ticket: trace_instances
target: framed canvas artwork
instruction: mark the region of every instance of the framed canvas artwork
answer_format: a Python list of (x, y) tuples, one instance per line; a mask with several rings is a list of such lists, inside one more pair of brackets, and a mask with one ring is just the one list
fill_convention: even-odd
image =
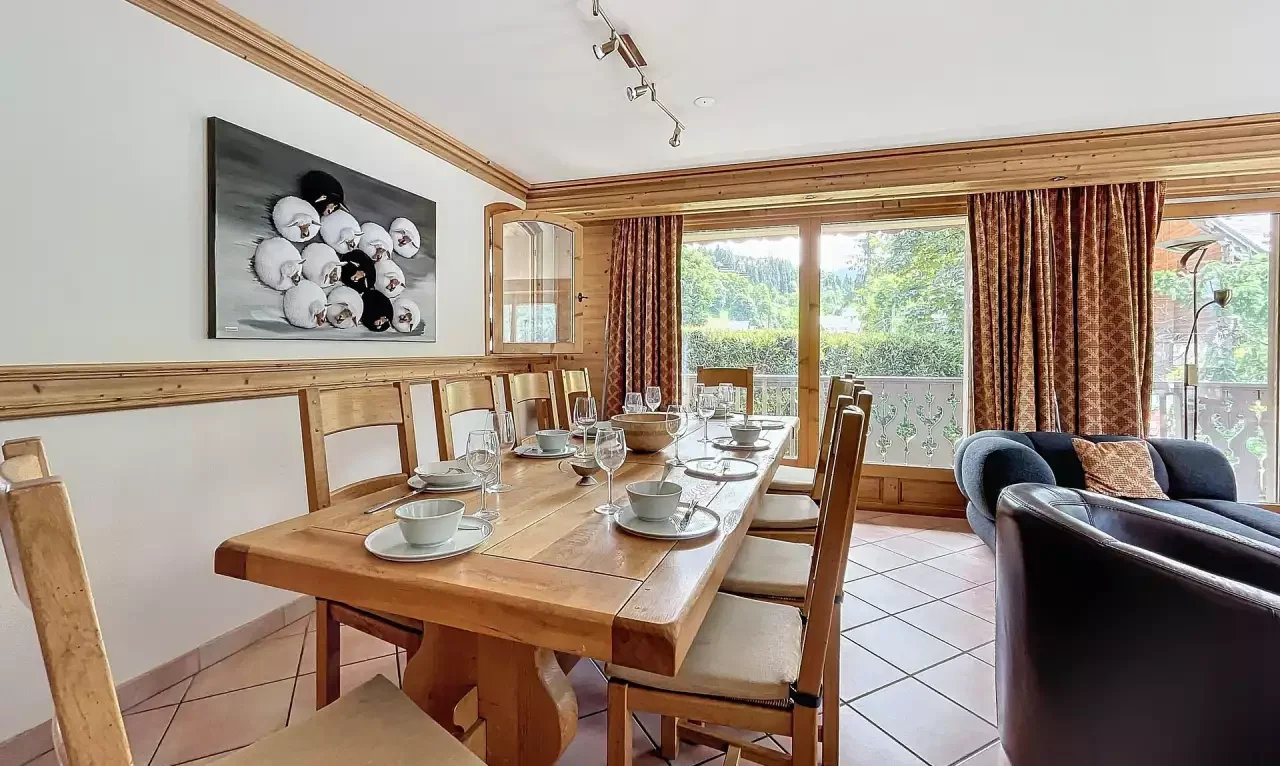
[(436, 336), (436, 219), (435, 202), (217, 118), (208, 119), (209, 174), (209, 331), (212, 338), (363, 340), (435, 342)]

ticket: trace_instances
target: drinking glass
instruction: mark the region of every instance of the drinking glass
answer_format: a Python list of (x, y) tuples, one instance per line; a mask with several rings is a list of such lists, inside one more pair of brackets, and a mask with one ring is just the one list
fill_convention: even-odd
[(644, 403), (640, 392), (626, 392), (624, 400), (624, 413), (638, 413), (644, 411)]
[(705, 392), (705, 385), (701, 383), (695, 383), (693, 390), (691, 401), (693, 402), (693, 408), (696, 409), (698, 401)]
[(499, 493), (511, 490), (515, 486), (502, 482), (502, 452), (514, 448), (517, 440), (516, 435), (514, 415), (510, 412), (499, 412), (495, 411), (491, 417), (492, 430), (496, 435), (499, 451), (496, 470), (496, 482), (489, 487), (487, 491), (493, 493)]
[(662, 398), (661, 390), (659, 386), (646, 386), (644, 396), (645, 403), (651, 412), (657, 412), (659, 406), (661, 402)]
[(729, 383), (722, 383), (717, 386), (721, 402), (726, 410), (726, 421), (731, 413), (735, 397), (735, 390), (733, 384)]
[(575, 400), (573, 417), (575, 424), (581, 428), (583, 442), (577, 454), (580, 456), (586, 453), (588, 429), (596, 423), (597, 416), (596, 401), (592, 396), (581, 396)]
[(497, 510), (490, 511), (487, 506), (487, 483), (490, 477), (496, 470), (499, 460), (499, 450), (496, 432), (489, 430), (477, 430), (469, 433), (467, 441), (466, 460), (469, 467), (481, 480), (482, 507), (475, 515), (479, 518), (491, 521), (496, 520), (499, 514)]
[(697, 403), (698, 413), (704, 424), (704, 434), (700, 442), (705, 443), (710, 442), (708, 435), (709, 422), (716, 410), (718, 401), (717, 396), (711, 393), (703, 393), (699, 398)]
[(597, 428), (595, 458), (598, 465), (608, 474), (607, 503), (595, 508), (595, 512), (606, 515), (615, 515), (621, 508), (613, 502), (613, 481), (614, 473), (623, 465), (626, 455), (625, 431), (615, 428)]
[(689, 411), (685, 405), (678, 403), (673, 403), (667, 406), (668, 419), (665, 424), (667, 432), (675, 439), (675, 454), (674, 459), (669, 465), (680, 467), (686, 465), (680, 458), (679, 449), (680, 439), (684, 436), (689, 423)]

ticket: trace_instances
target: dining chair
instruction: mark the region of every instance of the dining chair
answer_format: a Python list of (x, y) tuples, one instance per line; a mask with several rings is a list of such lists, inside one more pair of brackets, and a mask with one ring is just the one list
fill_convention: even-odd
[(505, 394), (505, 410), (513, 413), (516, 421), (517, 439), (527, 438), (530, 433), (521, 433), (522, 411), (516, 407), (526, 402), (534, 402), (537, 429), (555, 429), (562, 422), (555, 403), (554, 376), (553, 372), (532, 372), (528, 373), (502, 374)]
[[(64, 766), (127, 766), (134, 763), (100, 628), (67, 491), (62, 479), (50, 475), (41, 440), (33, 438), (4, 442), (0, 476), (0, 534), (18, 597), (31, 610), (50, 688), (56, 725), (55, 756)], [(333, 766), (356, 763), (474, 766), (483, 762), (386, 679), (378, 675), (306, 721), (289, 727), (219, 760), (220, 766)]]
[(563, 369), (552, 372), (556, 385), (559, 413), (562, 419), (559, 427), (568, 430), (572, 430), (574, 426), (573, 419), (573, 407), (579, 397), (592, 395), (588, 369)]
[(466, 412), (485, 410), (492, 412), (496, 409), (493, 388), (494, 379), (491, 375), (482, 377), (464, 378), (447, 381), (436, 379), (431, 380), (436, 419), (437, 437), (440, 460), (452, 460), (458, 457), (453, 441), (452, 416)]
[(832, 381), (828, 396), (828, 417), (824, 417), (824, 426), (819, 443), (819, 454), (816, 462), (814, 486), (808, 494), (766, 494), (762, 497), (756, 514), (748, 531), (750, 535), (794, 542), (812, 542), (816, 533), (819, 517), (819, 507), (828, 471), (829, 458), (834, 440), (835, 404), (841, 396), (849, 396), (857, 400), (857, 396), (862, 390), (861, 384), (850, 378), (837, 378)]
[(736, 397), (736, 389), (745, 389), (745, 413), (749, 416), (754, 414), (754, 367), (737, 368), (721, 367), (709, 367), (697, 366), (696, 381), (702, 384), (707, 388), (714, 388), (719, 385), (727, 383), (734, 386)]
[[(817, 473), (816, 467), (809, 467), (785, 465), (779, 465), (767, 491), (776, 494), (791, 494), (812, 495)], [(828, 394), (823, 418), (818, 427), (820, 433), (825, 433), (826, 424), (832, 417), (834, 399)], [(854, 379), (855, 384), (862, 385), (862, 381), (858, 380), (850, 373), (846, 372), (838, 376), (833, 375), (830, 380), (832, 384), (839, 379)], [(820, 443), (819, 463), (824, 460), (822, 453), (825, 443)], [(828, 391), (832, 390), (829, 385)]]
[[(400, 382), (340, 388), (307, 388), (298, 392), (309, 510), (315, 512), (339, 503), (406, 483), (418, 462), (409, 382)], [(345, 625), (404, 649), (411, 657), (420, 647), (424, 628), (421, 620), (316, 598), (316, 705), (320, 708), (336, 700), (340, 693), (340, 660), (341, 626)], [(380, 426), (396, 426), (400, 471), (357, 481), (336, 489), (331, 488), (325, 438), (331, 434)]]
[[(726, 751), (726, 765), (744, 759), (770, 766), (817, 766), (820, 739), (839, 727), (839, 716), (826, 717), (826, 728), (819, 728), (819, 709), (822, 705), (826, 663), (838, 625), (838, 607), (857, 494), (858, 474), (867, 432), (867, 419), (861, 409), (852, 406), (839, 413), (832, 477), (824, 490), (826, 511), (817, 541), (814, 574), (800, 607), (717, 592), (678, 672), (671, 677), (611, 664), (607, 666), (607, 766), (630, 766), (632, 755), (632, 712), (650, 712), (664, 717), (662, 757), (676, 758), (680, 739)], [(792, 753), (777, 752), (707, 727), (716, 725), (791, 736)], [(838, 695), (838, 688), (827, 687), (827, 694)]]
[[(721, 592), (781, 603), (802, 604), (813, 581), (817, 541), (813, 544), (780, 540), (748, 535), (744, 539), (721, 584)], [(824, 670), (824, 687), (838, 690), (840, 681), (839, 620), (837, 615), (830, 651)], [(842, 412), (854, 404), (864, 413), (869, 413), (873, 395), (866, 391), (860, 391), (856, 398), (843, 395), (836, 397), (833, 413)], [(838, 731), (833, 730), (822, 741), (825, 763), (838, 763)], [(823, 698), (824, 720), (839, 720), (839, 696), (831, 693)], [(819, 507), (818, 531), (824, 528), (823, 516), (827, 513), (827, 505)], [(856, 467), (857, 475), (855, 485), (859, 485), (864, 461), (860, 460)], [(847, 545), (843, 554), (847, 560), (849, 550)], [(856, 510), (856, 497), (851, 502)], [(865, 457), (865, 445), (861, 454)]]

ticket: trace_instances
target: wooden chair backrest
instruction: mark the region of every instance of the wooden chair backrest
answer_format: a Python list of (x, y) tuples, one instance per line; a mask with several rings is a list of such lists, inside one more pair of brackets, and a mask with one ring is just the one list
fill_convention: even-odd
[(561, 428), (569, 429), (573, 428), (573, 407), (579, 397), (592, 395), (588, 369), (559, 370), (552, 373), (556, 383), (559, 411), (562, 420), (560, 424)]
[[(331, 389), (309, 388), (299, 391), (299, 400), (309, 507), (311, 512), (405, 482), (418, 462), (409, 382), (401, 382)], [(330, 487), (325, 437), (339, 432), (382, 425), (396, 425), (401, 469), (399, 473), (369, 478), (334, 489)]]
[(754, 367), (739, 368), (717, 367), (708, 367), (698, 366), (696, 381), (709, 389), (725, 383), (732, 384), (735, 389), (741, 388), (746, 390), (745, 405), (745, 411), (747, 415), (754, 415)]
[(554, 429), (562, 422), (555, 403), (553, 372), (531, 372), (529, 373), (503, 374), (506, 410), (515, 414), (517, 423), (517, 438), (524, 438), (530, 434), (520, 434), (519, 423), (520, 419), (517, 405), (531, 401), (536, 403), (537, 429)]
[(479, 410), (495, 411), (496, 407), (493, 392), (493, 376), (464, 378), (447, 381), (436, 379), (431, 380), (436, 420), (439, 460), (454, 460), (457, 456), (453, 442), (452, 423), (452, 416), (460, 413)]
[(835, 599), (841, 591), (856, 504), (867, 431), (869, 422), (863, 410), (855, 405), (837, 410), (836, 437), (831, 460), (832, 470), (825, 494), (815, 547), (816, 555), (809, 589), (804, 606), (805, 620), (799, 676), (795, 685), (798, 692), (818, 696), (821, 691), (824, 665), (835, 616)]
[(67, 492), (61, 478), (50, 476), (42, 445), (37, 438), (5, 442), (0, 470), (0, 528), (15, 583), (24, 582), (19, 594), (31, 609), (44, 662), (67, 766), (125, 766), (132, 761), (121, 712), (103, 642)]
[(810, 498), (819, 503), (823, 495), (823, 487), (834, 434), (835, 413), (837, 412), (837, 401), (841, 396), (855, 397), (855, 381), (848, 377), (832, 375), (820, 433), (819, 451), (815, 467), (815, 479)]

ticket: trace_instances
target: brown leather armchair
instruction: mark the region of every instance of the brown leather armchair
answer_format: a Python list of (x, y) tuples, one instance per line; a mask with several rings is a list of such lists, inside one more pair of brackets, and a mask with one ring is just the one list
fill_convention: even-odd
[(1280, 549), (1212, 527), (1092, 493), (1041, 484), (1017, 484), (1000, 494), (997, 516), (997, 690), (999, 723), (1003, 746), (1013, 766), (1206, 766), (1280, 763), (1280, 735), (1275, 727), (1280, 704), (1280, 557)]

